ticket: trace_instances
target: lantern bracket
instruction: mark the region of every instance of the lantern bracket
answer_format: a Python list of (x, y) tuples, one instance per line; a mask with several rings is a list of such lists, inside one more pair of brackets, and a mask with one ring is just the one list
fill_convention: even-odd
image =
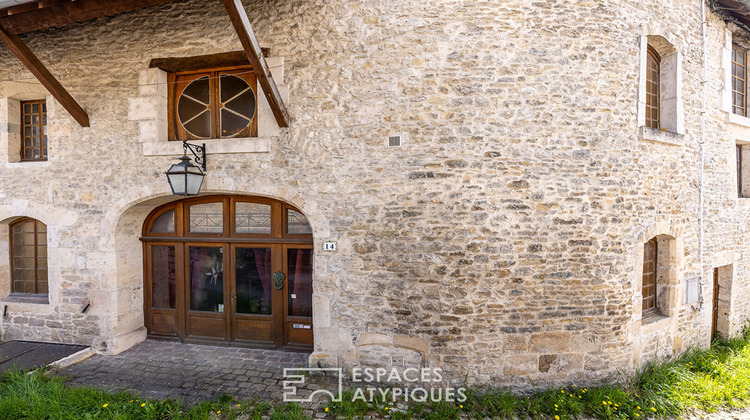
[(201, 145), (196, 145), (188, 143), (183, 140), (184, 155), (187, 156), (187, 151), (190, 150), (194, 158), (195, 163), (201, 168), (203, 172), (206, 172), (206, 155), (205, 142)]

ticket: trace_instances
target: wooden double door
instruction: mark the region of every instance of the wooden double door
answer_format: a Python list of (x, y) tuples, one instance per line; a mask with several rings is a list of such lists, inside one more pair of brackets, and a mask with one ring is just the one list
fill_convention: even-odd
[[(298, 238), (270, 238), (258, 237), (255, 242), (244, 236), (192, 238), (188, 235), (170, 238), (152, 235), (159, 232), (148, 231), (149, 235), (144, 237), (145, 267), (145, 303), (147, 328), (152, 337), (179, 339), (189, 342), (234, 345), (259, 348), (311, 351), (313, 342), (312, 317), (312, 244)], [(171, 217), (190, 217), (189, 207), (191, 202), (186, 202)], [(222, 199), (222, 205), (235, 205), (235, 199)], [(220, 219), (236, 217), (230, 212), (226, 215), (214, 215)], [(288, 229), (288, 223), (282, 223), (281, 229)], [(266, 223), (273, 223), (275, 217), (271, 217)], [(193, 217), (198, 213), (194, 208)]]

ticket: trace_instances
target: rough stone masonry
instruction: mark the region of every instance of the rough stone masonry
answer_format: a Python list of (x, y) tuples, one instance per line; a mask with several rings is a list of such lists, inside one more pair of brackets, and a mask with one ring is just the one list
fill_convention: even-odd
[[(258, 137), (216, 147), (211, 155), (203, 192), (266, 196), (289, 202), (306, 213), (315, 239), (313, 366), (440, 366), (451, 380), (525, 387), (532, 383), (598, 382), (710, 341), (714, 267), (723, 271), (721, 334), (736, 334), (749, 316), (750, 199), (737, 198), (736, 145), (750, 139), (750, 123), (729, 116), (726, 49), (745, 34), (708, 10), (706, 52), (702, 48), (700, 0), (502, 0), (289, 0), (244, 0), (244, 4), (291, 114), (290, 127), (282, 129), (261, 114)], [(9, 312), (0, 323), (3, 338), (93, 345), (101, 353), (117, 353), (146, 338), (143, 315), (143, 249), (138, 239), (147, 213), (173, 199), (163, 173), (181, 152), (166, 142), (166, 74), (148, 66), (151, 58), (195, 56), (242, 49), (220, 1), (184, 0), (113, 16), (26, 34), (21, 37), (89, 113), (91, 128), (81, 128), (7, 49), (0, 49), (0, 219), (6, 225), (20, 216), (34, 217), (48, 225), (49, 302), (25, 301), (10, 296), (8, 229), (0, 227), (0, 288)], [(641, 127), (643, 43), (658, 40), (675, 62), (664, 83), (672, 83), (675, 122), (684, 126), (669, 133)], [(18, 100), (47, 99), (48, 108), (49, 161), (18, 162)], [(659, 239), (659, 317), (644, 320), (640, 306), (644, 242)], [(701, 137), (703, 59), (707, 62), (706, 131)], [(320, 250), (324, 240), (338, 243), (335, 253)], [(402, 135), (401, 147), (388, 147), (388, 136)], [(701, 177), (701, 142), (705, 149), (705, 171)]]

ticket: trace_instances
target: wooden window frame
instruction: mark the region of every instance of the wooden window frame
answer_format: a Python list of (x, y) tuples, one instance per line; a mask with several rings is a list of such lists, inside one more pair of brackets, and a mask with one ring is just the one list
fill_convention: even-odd
[[(653, 238), (644, 244), (644, 258), (643, 265), (644, 263), (643, 271), (641, 292), (642, 290), (642, 302), (645, 302), (647, 298), (653, 297), (654, 306), (646, 308), (644, 305), (642, 308), (642, 318), (647, 318), (659, 314), (658, 302), (657, 302), (658, 272), (658, 239)], [(653, 256), (654, 268), (654, 279), (646, 285), (645, 272), (645, 264), (647, 256), (646, 251), (648, 244), (653, 242), (654, 248)], [(645, 291), (650, 287), (652, 292), (647, 295)]]
[[(251, 137), (257, 137), (258, 109), (260, 103), (257, 90), (257, 81), (251, 66), (233, 66), (207, 69), (168, 73), (168, 141), (223, 139)], [(254, 114), (249, 125), (234, 135), (223, 137), (220, 132), (220, 111), (222, 107), (220, 102), (219, 77), (224, 74), (237, 76), (248, 83), (255, 97), (255, 105)], [(209, 88), (211, 92), (210, 106), (211, 128), (210, 137), (198, 137), (191, 134), (178, 122), (177, 109), (177, 103), (182, 92), (192, 81), (205, 76), (209, 77)]]
[(742, 152), (743, 146), (737, 143), (736, 148), (736, 161), (737, 183), (737, 194), (739, 199), (744, 197), (742, 193), (743, 189), (742, 180), (742, 176), (743, 156)]
[[(661, 74), (661, 57), (650, 44), (647, 48), (646, 71), (646, 102), (645, 107), (646, 111), (645, 120), (647, 127), (661, 129), (661, 111), (660, 106), (661, 96), (660, 92)], [(652, 73), (650, 64), (652, 60), (656, 64), (655, 80)], [(656, 113), (656, 118), (652, 117), (654, 112)], [(654, 104), (650, 104), (653, 100)]]
[[(20, 151), (21, 161), (44, 161), (48, 160), (47, 145), (45, 129), (46, 125), (46, 100), (35, 100), (31, 101), (20, 101)], [(39, 144), (40, 158), (33, 158), (34, 145), (33, 147), (34, 136), (30, 136), (31, 142), (31, 146), (29, 149), (31, 156), (27, 156), (27, 149), (25, 143), (27, 138), (25, 132), (26, 127), (32, 128), (36, 126), (39, 130)], [(39, 124), (25, 124), (25, 118), (26, 114), (25, 109), (25, 105), (33, 106), (35, 104), (39, 104)], [(32, 111), (29, 115), (36, 115)]]
[[(238, 242), (269, 243), (276, 243), (280, 241), (295, 243), (312, 243), (313, 234), (287, 234), (287, 211), (291, 209), (305, 215), (302, 211), (292, 205), (273, 199), (262, 197), (239, 196), (229, 195), (213, 195), (182, 200), (176, 203), (166, 204), (152, 211), (146, 219), (142, 233), (142, 240), (199, 241), (208, 242), (234, 240)], [(235, 225), (235, 204), (243, 202), (271, 205), (271, 233), (237, 233)], [(189, 231), (189, 214), (191, 205), (219, 202), (223, 204), (223, 229), (221, 233), (202, 233)], [(174, 210), (175, 224), (175, 233), (168, 233), (150, 232), (159, 216), (170, 210)]]
[[(747, 95), (748, 91), (747, 80), (747, 73), (748, 59), (747, 50), (733, 43), (732, 48), (732, 55), (731, 59), (732, 65), (731, 72), (732, 84), (731, 88), (732, 92), (732, 111), (734, 114), (747, 117)], [(740, 64), (736, 59), (738, 51), (744, 55), (744, 64)], [(744, 90), (740, 91), (735, 89), (738, 80), (744, 84)], [(741, 103), (737, 104), (737, 96), (741, 96)], [(737, 68), (741, 68), (741, 72), (736, 72)]]
[[(38, 224), (43, 223), (38, 220), (28, 217), (24, 217), (9, 224), (9, 248), (11, 293), (14, 293), (26, 295), (46, 295), (49, 293), (39, 293), (39, 261)], [(13, 241), (13, 228), (26, 223), (33, 223), (34, 229), (34, 293), (24, 292), (18, 292), (15, 290), (16, 286), (14, 264), (13, 260), (15, 255), (14, 249), (15, 245)], [(49, 291), (49, 277), (47, 280), (47, 288)]]

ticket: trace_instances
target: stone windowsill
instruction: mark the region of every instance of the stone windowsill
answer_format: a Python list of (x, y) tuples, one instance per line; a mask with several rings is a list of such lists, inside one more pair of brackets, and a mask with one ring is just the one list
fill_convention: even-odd
[(729, 112), (728, 115), (728, 121), (730, 124), (734, 124), (740, 126), (750, 128), (750, 118), (743, 116), (732, 113), (734, 112)]
[(659, 314), (655, 314), (642, 319), (642, 333), (644, 334), (665, 329), (669, 323), (669, 317)]
[(684, 139), (685, 135), (668, 131), (661, 129), (657, 129), (644, 126), (639, 127), (639, 139), (642, 141), (649, 141), (661, 143), (676, 146), (684, 146)]
[[(205, 144), (206, 148), (206, 154), (257, 153), (266, 153), (270, 152), (271, 139), (263, 137), (251, 137), (249, 138), (238, 138), (189, 141), (189, 143), (198, 145)], [(182, 142), (178, 141), (158, 141), (160, 142), (143, 143), (143, 152), (144, 156), (163, 156), (182, 155), (183, 151)]]
[(51, 161), (26, 161), (24, 162), (6, 162), (5, 167), (10, 169), (15, 168), (43, 168), (51, 166)]
[(49, 298), (47, 294), (33, 294), (15, 293), (11, 293), (10, 295), (0, 301), (6, 303), (21, 303), (44, 304), (49, 304)]

